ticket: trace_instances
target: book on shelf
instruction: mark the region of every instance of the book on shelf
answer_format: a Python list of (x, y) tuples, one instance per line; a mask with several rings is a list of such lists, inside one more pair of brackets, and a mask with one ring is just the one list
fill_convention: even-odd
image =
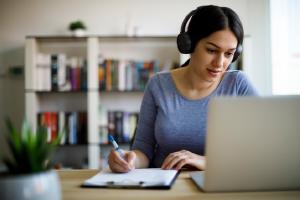
[(77, 91), (81, 90), (85, 91), (87, 88), (87, 63), (86, 59), (79, 57), (68, 57), (62, 53), (58, 54), (54, 54), (38, 53), (37, 55), (36, 68), (36, 87), (37, 91)]
[[(59, 112), (58, 113), (58, 130), (60, 133), (64, 133), (66, 129), (66, 116), (65, 112), (61, 111)], [(66, 134), (63, 134), (61, 137), (60, 143), (61, 145), (65, 144), (66, 138)]]
[(99, 76), (99, 86), (100, 90), (111, 91), (143, 91), (147, 82), (150, 78), (152, 76), (160, 70), (159, 61), (155, 60), (151, 61), (142, 61), (124, 60), (112, 59), (106, 58), (108, 59), (103, 59), (99, 60), (98, 74)]
[(51, 59), (50, 54), (48, 54), (38, 53), (36, 59), (36, 83), (35, 81), (36, 89), (39, 91), (50, 91), (51, 89), (51, 69), (50, 67), (51, 63)]
[(62, 68), (62, 66), (59, 66), (58, 68), (59, 63), (58, 62), (58, 55), (56, 54), (52, 54), (51, 57), (51, 85), (52, 90), (58, 90), (58, 69), (59, 67)]
[(65, 112), (61, 111), (59, 112), (41, 112), (37, 114), (38, 125), (43, 126), (47, 128), (48, 137), (47, 138), (49, 142), (57, 138), (59, 133), (63, 133), (63, 134), (60, 140), (60, 144), (63, 145), (68, 144), (72, 145), (79, 144), (87, 144), (87, 112)]
[(134, 112), (121, 111), (119, 110), (114, 111), (109, 109), (106, 113), (102, 111), (102, 116), (100, 116), (100, 119), (104, 118), (107, 119), (106, 124), (102, 122), (102, 123), (99, 124), (99, 133), (100, 143), (103, 144), (108, 144), (108, 134), (112, 135), (117, 142), (122, 143), (129, 143), (133, 138), (135, 130), (137, 125), (138, 117), (138, 113)]

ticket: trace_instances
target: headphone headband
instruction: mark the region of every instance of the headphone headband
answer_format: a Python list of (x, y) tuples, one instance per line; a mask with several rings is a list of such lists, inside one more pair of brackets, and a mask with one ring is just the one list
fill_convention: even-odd
[(186, 25), (187, 23), (190, 19), (196, 12), (198, 9), (199, 8), (196, 9), (191, 11), (184, 19), (181, 25), (181, 27), (180, 31), (181, 29), (180, 33), (185, 33), (186, 31)]

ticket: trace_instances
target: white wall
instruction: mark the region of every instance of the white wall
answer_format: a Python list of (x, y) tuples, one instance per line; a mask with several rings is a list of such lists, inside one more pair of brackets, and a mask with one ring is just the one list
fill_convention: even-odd
[[(26, 35), (55, 35), (68, 34), (67, 28), (70, 21), (78, 19), (82, 19), (87, 25), (89, 34), (106, 35), (121, 35), (126, 32), (125, 25), (129, 20), (133, 24), (140, 27), (140, 33), (144, 35), (177, 35), (182, 21), (188, 12), (200, 5), (207, 4), (215, 4), (223, 6), (228, 6), (235, 10), (240, 16), (244, 24), (245, 34), (252, 36), (253, 46), (253, 67), (252, 72), (256, 73), (252, 78), (254, 83), (263, 94), (270, 94), (270, 76), (269, 17), (269, 0), (150, 0), (44, 0), (28, 0), (24, 1), (16, 0), (0, 0), (0, 73), (6, 70), (7, 67), (15, 65), (24, 65), (24, 40)], [(4, 114), (10, 114), (18, 124), (24, 115), (24, 80), (7, 79), (5, 88), (0, 77), (0, 111), (0, 120)]]
[(257, 0), (248, 0), (247, 5), (248, 14), (247, 15), (247, 20), (248, 30), (250, 35), (252, 39), (252, 58), (253, 60), (250, 77), (252, 81), (258, 88), (262, 95), (271, 95), (272, 91), (272, 77), (271, 54), (271, 44), (270, 21), (270, 2), (266, 0), (265, 1)]

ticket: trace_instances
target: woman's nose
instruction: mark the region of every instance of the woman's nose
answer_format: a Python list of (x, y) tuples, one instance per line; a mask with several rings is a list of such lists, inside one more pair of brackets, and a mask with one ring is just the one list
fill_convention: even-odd
[(216, 55), (213, 61), (213, 66), (217, 68), (221, 68), (223, 65), (224, 61), (224, 57), (221, 53), (220, 55)]

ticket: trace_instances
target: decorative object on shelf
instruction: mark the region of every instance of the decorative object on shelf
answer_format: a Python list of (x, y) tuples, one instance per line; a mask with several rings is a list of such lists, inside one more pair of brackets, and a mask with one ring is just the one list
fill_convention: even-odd
[(82, 37), (86, 35), (86, 30), (87, 28), (83, 21), (79, 20), (71, 22), (69, 26), (69, 30), (71, 31), (73, 36), (78, 37)]
[(48, 142), (47, 138), (48, 134), (47, 129), (43, 127), (39, 127), (36, 132), (32, 131), (27, 121), (23, 122), (22, 128), (21, 132), (17, 131), (9, 119), (7, 119), (6, 122), (9, 132), (5, 135), (6, 142), (8, 146), (11, 156), (7, 157), (2, 156), (1, 159), (7, 168), (7, 171), (0, 174), (0, 192), (2, 200), (15, 199), (21, 200), (26, 199), (39, 200), (37, 199), (52, 200), (61, 200), (61, 189), (59, 179), (57, 173), (51, 169), (50, 156), (54, 151), (59, 141), (60, 136), (55, 140)]
[(125, 26), (125, 35), (129, 37), (136, 37), (141, 36), (141, 28), (138, 24), (134, 22), (131, 16), (129, 16), (126, 21)]

